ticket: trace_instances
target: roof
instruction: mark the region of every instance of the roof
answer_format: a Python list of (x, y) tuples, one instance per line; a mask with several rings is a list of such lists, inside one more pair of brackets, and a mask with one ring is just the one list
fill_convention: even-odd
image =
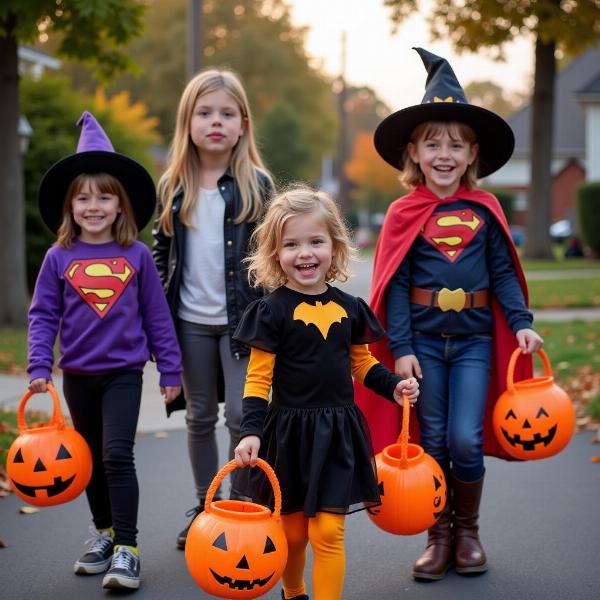
[[(581, 101), (597, 99), (600, 94), (600, 43), (570, 62), (568, 66), (557, 73), (555, 84), (555, 95), (553, 141), (553, 156), (574, 157), (585, 158), (585, 116)], [(532, 110), (531, 104), (516, 112), (507, 119), (515, 134), (515, 157), (530, 155), (530, 126)]]

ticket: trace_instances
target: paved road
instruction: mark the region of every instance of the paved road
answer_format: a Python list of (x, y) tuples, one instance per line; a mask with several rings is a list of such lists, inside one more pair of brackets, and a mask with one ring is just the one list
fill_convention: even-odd
[[(347, 575), (343, 600), (396, 600), (403, 597), (415, 600), (597, 600), (600, 586), (598, 559), (600, 555), (600, 467), (589, 461), (598, 448), (590, 445), (590, 434), (578, 434), (563, 453), (550, 459), (522, 464), (489, 459), (487, 463), (487, 479), (482, 506), (481, 532), (491, 565), (488, 573), (478, 577), (461, 577), (452, 572), (441, 582), (416, 583), (410, 577), (412, 563), (423, 547), (425, 535), (397, 537), (378, 530), (362, 512), (347, 518)], [(77, 576), (72, 573), (72, 564), (82, 551), (89, 521), (87, 505), (82, 496), (70, 504), (44, 509), (33, 515), (19, 515), (20, 500), (13, 495), (0, 501), (0, 536), (8, 546), (0, 551), (0, 597), (12, 600), (41, 600), (49, 597), (65, 600), (91, 600), (105, 598), (100, 576)], [(175, 548), (174, 538), (182, 523), (184, 511), (192, 505), (191, 476), (185, 452), (185, 433), (173, 430), (166, 438), (147, 433), (138, 436), (136, 451), (141, 493), (139, 528), (142, 559), (142, 587), (134, 597), (147, 600), (203, 599), (209, 597), (198, 588), (186, 570), (183, 553)], [(220, 449), (225, 450), (225, 429), (218, 427)], [(280, 596), (278, 586), (263, 598), (274, 600)]]
[[(600, 449), (590, 444), (591, 434), (577, 434), (567, 449), (555, 458), (520, 464), (488, 459), (487, 480), (483, 499), (481, 529), (491, 568), (486, 575), (470, 578), (450, 573), (444, 581), (424, 584), (414, 582), (410, 576), (412, 563), (424, 546), (425, 534), (397, 538), (377, 529), (362, 512), (347, 518), (347, 576), (343, 600), (384, 600), (402, 597), (418, 600), (597, 600), (600, 587), (600, 466), (589, 461)], [(208, 598), (188, 575), (182, 553), (175, 548), (174, 538), (184, 522), (184, 512), (194, 504), (182, 412), (167, 420), (158, 391), (158, 380), (152, 364), (146, 370), (136, 453), (141, 492), (139, 528), (143, 584), (135, 597), (148, 600)], [(72, 563), (81, 553), (90, 520), (86, 501), (82, 496), (70, 504), (46, 509), (32, 515), (19, 515), (20, 499), (13, 495), (0, 500), (0, 537), (8, 546), (0, 551), (0, 598), (15, 600), (41, 600), (50, 596), (64, 600), (106, 598), (98, 576), (83, 577), (72, 574)], [(0, 376), (0, 405), (16, 407), (26, 385), (22, 377)], [(346, 286), (349, 292), (366, 297), (370, 278), (369, 265), (365, 266)], [(44, 409), (49, 408), (49, 396), (37, 396), (27, 406)], [(217, 429), (222, 456), (226, 445), (226, 433), (221, 424)], [(263, 598), (274, 600), (279, 597), (278, 587)]]

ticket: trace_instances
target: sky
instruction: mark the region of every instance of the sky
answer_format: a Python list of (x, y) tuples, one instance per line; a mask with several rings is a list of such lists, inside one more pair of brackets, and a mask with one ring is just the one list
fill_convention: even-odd
[[(285, 0), (291, 10), (293, 24), (297, 26), (310, 26), (305, 46), (309, 55), (330, 75), (339, 75), (341, 67), (341, 32), (346, 31), (346, 81), (353, 85), (368, 85), (394, 110), (420, 103), (424, 93), (426, 73), (420, 58), (411, 47), (420, 46), (448, 60), (463, 87), (475, 80), (490, 80), (510, 92), (527, 90), (531, 80), (533, 60), (533, 43), (525, 38), (506, 47), (507, 61), (501, 64), (486, 57), (483, 49), (480, 54), (466, 53), (460, 56), (453, 52), (451, 44), (443, 41), (431, 42), (426, 21), (419, 13), (404, 22), (396, 34), (392, 34), (389, 13), (382, 0)], [(432, 5), (432, 0), (419, 0), (423, 11)]]

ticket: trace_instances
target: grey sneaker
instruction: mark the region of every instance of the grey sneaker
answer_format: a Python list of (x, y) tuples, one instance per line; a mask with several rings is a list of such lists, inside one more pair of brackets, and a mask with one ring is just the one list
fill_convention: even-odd
[(110, 568), (103, 579), (103, 588), (115, 590), (121, 589), (138, 589), (140, 585), (140, 558), (127, 546), (119, 545), (115, 547)]
[(93, 536), (84, 543), (91, 544), (85, 554), (74, 563), (74, 572), (78, 574), (96, 574), (105, 572), (109, 566), (113, 555), (114, 543), (113, 538), (108, 531), (98, 532), (93, 526), (89, 528)]

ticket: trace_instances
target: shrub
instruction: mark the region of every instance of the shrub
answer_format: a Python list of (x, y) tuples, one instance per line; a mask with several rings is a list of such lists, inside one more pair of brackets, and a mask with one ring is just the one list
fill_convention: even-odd
[(583, 240), (592, 250), (596, 256), (600, 256), (600, 182), (593, 182), (580, 185), (577, 189), (577, 202), (578, 218), (581, 230), (581, 235)]

